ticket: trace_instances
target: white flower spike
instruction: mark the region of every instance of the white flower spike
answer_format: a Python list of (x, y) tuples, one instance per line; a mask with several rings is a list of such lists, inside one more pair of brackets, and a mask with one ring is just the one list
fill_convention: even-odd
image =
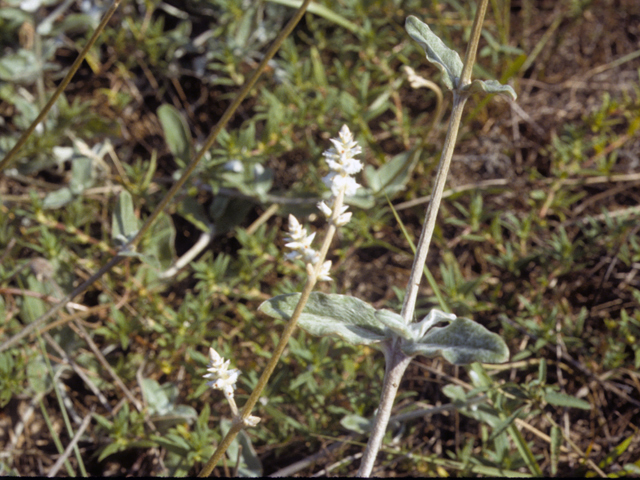
[(289, 260), (294, 260), (300, 257), (307, 264), (315, 265), (319, 259), (319, 254), (310, 246), (315, 236), (315, 232), (307, 236), (307, 232), (293, 215), (289, 214), (289, 236), (284, 239), (288, 242), (284, 245), (293, 251), (288, 253), (285, 257)]
[[(339, 133), (339, 138), (331, 140), (333, 146), (323, 154), (331, 171), (323, 179), (324, 183), (331, 189), (332, 196), (329, 200), (318, 203), (317, 207), (328, 220), (333, 217), (336, 198), (343, 192), (346, 197), (354, 195), (360, 186), (352, 176), (361, 171), (363, 165), (361, 161), (355, 159), (354, 156), (359, 154), (363, 151), (358, 145), (348, 127), (344, 124)], [(285, 258), (289, 260), (302, 259), (306, 265), (306, 270), (309, 275), (313, 275), (316, 269), (315, 265), (320, 261), (320, 256), (311, 246), (315, 233), (308, 236), (306, 230), (293, 215), (289, 215), (289, 237), (285, 237), (285, 246), (293, 251), (286, 254)], [(336, 227), (345, 226), (350, 220), (353, 213), (347, 212), (348, 206), (342, 205), (338, 214), (333, 221)], [(322, 264), (318, 272), (318, 280), (325, 281), (331, 281), (329, 274), (331, 262), (327, 261)]]
[(209, 353), (210, 359), (210, 363), (207, 369), (208, 373), (204, 375), (204, 378), (211, 379), (213, 380), (206, 383), (214, 389), (222, 390), (227, 398), (233, 398), (234, 394), (235, 385), (241, 372), (239, 369), (229, 369), (230, 360), (225, 360), (212, 348), (210, 348)]
[(344, 124), (339, 133), (339, 139), (330, 139), (334, 146), (323, 153), (331, 170), (342, 176), (348, 176), (356, 174), (362, 169), (363, 165), (359, 160), (354, 159), (354, 156), (362, 152), (361, 148), (353, 138), (352, 134), (347, 126)]

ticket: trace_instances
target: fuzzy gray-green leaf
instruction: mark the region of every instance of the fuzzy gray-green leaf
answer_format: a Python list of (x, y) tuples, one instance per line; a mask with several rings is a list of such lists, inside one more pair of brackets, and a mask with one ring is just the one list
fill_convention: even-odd
[[(299, 324), (306, 332), (319, 336), (331, 336), (341, 338), (347, 342), (356, 345), (369, 345), (377, 343), (389, 338), (391, 334), (380, 321), (376, 319), (374, 308), (365, 302), (354, 297), (342, 295), (313, 292), (299, 320)], [(259, 310), (272, 317), (288, 320), (293, 312), (301, 295), (296, 293), (277, 296), (260, 305)]]
[(157, 113), (159, 119), (162, 125), (167, 144), (172, 154), (178, 159), (185, 163), (189, 161), (191, 154), (192, 137), (187, 122), (180, 112), (176, 108), (169, 104), (163, 104), (158, 108)]
[(133, 205), (132, 195), (127, 191), (125, 190), (120, 193), (116, 202), (116, 206), (112, 216), (112, 239), (117, 242), (127, 243), (136, 234), (139, 228)]
[(469, 319), (463, 318), (457, 318), (446, 327), (433, 327), (420, 341), (406, 344), (402, 350), (408, 355), (423, 355), (430, 357), (440, 355), (452, 364), (459, 365), (476, 362), (489, 363), (505, 363), (509, 357), (509, 350), (502, 338)]
[(470, 91), (476, 92), (495, 93), (510, 96), (514, 101), (517, 99), (517, 95), (514, 89), (509, 85), (504, 85), (496, 80), (480, 80), (476, 79), (471, 83), (469, 87)]
[(387, 310), (379, 310), (374, 313), (377, 320), (397, 334), (406, 339), (413, 340), (414, 336), (413, 332), (404, 322), (402, 316), (394, 312)]
[(405, 28), (410, 36), (422, 46), (425, 50), (428, 61), (435, 64), (443, 73), (443, 81), (448, 88), (452, 90), (456, 87), (463, 69), (463, 64), (458, 53), (446, 46), (438, 36), (434, 34), (426, 24), (414, 16), (408, 16), (405, 23)]

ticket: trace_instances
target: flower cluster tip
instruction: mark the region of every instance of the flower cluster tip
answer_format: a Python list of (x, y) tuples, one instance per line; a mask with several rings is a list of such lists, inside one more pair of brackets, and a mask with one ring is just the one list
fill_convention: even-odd
[[(344, 124), (339, 133), (339, 138), (331, 139), (332, 147), (323, 153), (331, 172), (322, 179), (325, 184), (331, 191), (332, 195), (327, 201), (318, 202), (317, 206), (323, 215), (338, 227), (344, 226), (350, 221), (352, 214), (346, 205), (340, 205), (338, 214), (334, 216), (334, 211), (336, 198), (342, 193), (345, 197), (354, 195), (360, 186), (352, 176), (361, 171), (363, 164), (354, 157), (362, 152), (348, 127)], [(316, 265), (320, 260), (319, 253), (311, 247), (315, 233), (308, 235), (306, 230), (293, 215), (289, 215), (289, 237), (284, 239), (288, 242), (284, 245), (292, 250), (284, 257), (289, 260), (301, 259), (305, 262), (308, 274), (313, 274)], [(331, 266), (331, 261), (324, 261), (318, 274), (318, 279), (324, 281), (331, 281), (329, 274)]]
[(229, 369), (230, 360), (225, 360), (211, 347), (209, 351), (210, 362), (207, 369), (208, 373), (204, 375), (204, 378), (211, 379), (207, 384), (214, 389), (222, 390), (227, 398), (233, 398), (234, 394), (235, 385), (241, 372), (239, 369)]

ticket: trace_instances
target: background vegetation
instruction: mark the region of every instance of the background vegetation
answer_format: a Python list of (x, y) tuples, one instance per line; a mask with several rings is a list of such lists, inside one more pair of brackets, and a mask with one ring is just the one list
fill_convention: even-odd
[[(413, 239), (419, 232), (445, 130), (450, 97), (444, 96), (445, 121), (438, 121), (436, 92), (411, 89), (401, 67), (407, 65), (437, 83), (439, 75), (403, 30), (404, 18), (411, 13), (426, 21), (449, 45), (464, 53), (476, 3), (451, 0), (324, 0), (304, 17), (189, 183), (140, 247), (145, 261), (127, 258), (36, 334), (0, 354), (0, 473), (47, 475), (79, 429), (86, 428), (58, 475), (194, 475), (228, 426), (220, 421), (230, 413), (222, 395), (205, 386), (206, 352), (210, 345), (243, 371), (237, 396), (241, 406), (267, 360), (282, 326), (255, 311), (269, 297), (298, 290), (304, 267), (283, 260), (283, 231), (287, 213), (312, 214), (315, 201), (323, 194), (321, 153), (346, 122), (364, 149), (366, 191), (355, 201), (353, 219), (336, 242), (333, 257), (335, 282), (320, 289), (357, 296), (379, 308), (399, 309), (413, 256), (388, 201)], [(489, 378), (439, 361), (414, 360), (401, 387), (394, 424), (374, 475), (616, 475), (640, 473), (640, 342), (640, 134), (640, 4), (635, 0), (493, 0), (487, 19), (475, 76), (511, 83), (519, 94), (517, 103), (478, 97), (469, 102), (428, 265), (447, 304), (458, 316), (471, 316), (505, 337), (513, 355), (509, 364), (488, 368)], [(144, 219), (164, 195), (293, 11), (290, 1), (195, 0), (188, 2), (124, 1), (59, 102), (0, 180), (0, 339), (8, 340), (115, 254), (111, 218), (119, 192), (130, 192), (137, 216)], [(256, 413), (263, 422), (244, 437), (240, 473), (351, 474), (357, 470), (366, 424), (376, 408), (383, 366), (381, 353), (297, 332)], [(43, 0), (31, 14), (15, 0), (0, 0), (0, 158), (36, 115), (96, 26), (108, 3)], [(215, 234), (207, 249), (173, 278), (162, 274), (206, 232)], [(437, 305), (435, 293), (424, 281), (420, 313)], [(235, 473), (237, 449), (216, 474)], [(320, 229), (324, 222), (312, 215), (310, 222)]]

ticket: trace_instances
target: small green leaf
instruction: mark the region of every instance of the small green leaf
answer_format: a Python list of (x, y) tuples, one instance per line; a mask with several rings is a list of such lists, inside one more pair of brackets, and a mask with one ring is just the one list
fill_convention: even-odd
[(504, 85), (496, 80), (482, 80), (476, 79), (467, 87), (470, 91), (475, 92), (494, 93), (501, 94), (506, 96), (510, 96), (514, 101), (517, 99), (517, 95), (514, 89), (509, 85)]
[(155, 380), (147, 378), (142, 378), (141, 387), (144, 398), (149, 407), (150, 415), (158, 414), (161, 415), (168, 412), (172, 406), (168, 396), (168, 390), (162, 386)]
[(98, 458), (98, 462), (102, 461), (109, 456), (120, 451), (125, 449), (125, 445), (119, 442), (115, 442), (106, 446), (101, 452)]
[(69, 187), (73, 194), (78, 195), (88, 188), (93, 187), (94, 179), (93, 159), (85, 157), (77, 157), (72, 160), (72, 170), (71, 179)]
[(462, 386), (451, 384), (447, 384), (441, 389), (444, 394), (455, 402), (463, 403), (467, 401), (467, 396), (466, 392)]
[[(335, 294), (326, 294), (315, 292), (311, 295), (299, 320), (299, 325), (309, 333), (318, 336), (329, 336), (338, 337), (349, 343), (356, 345), (372, 345), (391, 337), (391, 332), (375, 317), (376, 310), (365, 302), (354, 297)], [(300, 298), (300, 293), (276, 296), (260, 305), (259, 310), (272, 317), (288, 321)]]
[(489, 442), (493, 440), (498, 436), (502, 434), (515, 420), (518, 416), (524, 407), (520, 407), (505, 419), (500, 421), (497, 425), (494, 426), (494, 430), (489, 438)]
[(169, 104), (165, 104), (158, 107), (157, 114), (162, 126), (167, 144), (171, 152), (176, 158), (186, 164), (190, 160), (191, 153), (192, 137), (186, 121), (180, 112), (173, 106)]
[(364, 434), (371, 430), (373, 426), (373, 422), (369, 419), (367, 419), (359, 415), (355, 414), (350, 414), (345, 416), (340, 420), (340, 424), (346, 429), (353, 432), (360, 434)]
[(254, 180), (251, 186), (254, 194), (257, 194), (258, 198), (264, 201), (273, 183), (274, 174), (272, 169), (268, 168), (264, 168), (261, 164), (256, 164), (253, 169)]
[[(607, 455), (604, 460), (599, 463), (599, 468), (607, 468), (617, 459), (624, 453), (626, 452), (629, 447), (636, 438), (637, 434), (631, 434), (628, 438), (624, 439), (621, 443), (614, 447)], [(640, 460), (635, 462), (640, 464)]]
[(215, 223), (217, 233), (221, 235), (231, 230), (241, 223), (255, 205), (252, 201), (239, 198), (228, 198), (221, 196), (216, 196), (209, 209), (211, 216)]
[(368, 185), (376, 196), (386, 195), (391, 196), (403, 190), (420, 156), (421, 151), (410, 150), (397, 155), (376, 170), (375, 168), (369, 165), (365, 166), (364, 175)]
[(125, 190), (119, 194), (114, 212), (112, 216), (112, 240), (117, 243), (123, 244), (129, 241), (138, 232), (138, 221), (135, 215), (132, 198), (129, 192)]
[(27, 380), (33, 392), (38, 393), (46, 393), (52, 388), (51, 378), (47, 369), (47, 365), (42, 357), (37, 357), (29, 362), (27, 365)]
[(168, 451), (186, 457), (188, 454), (191, 448), (189, 444), (186, 440), (179, 436), (174, 434), (168, 434), (164, 436), (156, 435), (151, 435), (151, 439), (156, 442), (159, 446), (164, 448)]
[(176, 233), (171, 217), (165, 213), (161, 213), (156, 221), (151, 228), (149, 234), (146, 238), (142, 257), (145, 262), (156, 268), (164, 270), (170, 267), (176, 254), (174, 245)]
[(16, 53), (12, 54), (4, 55), (0, 61), (0, 80), (13, 83), (23, 83), (28, 85), (33, 83), (39, 75), (48, 70), (57, 70), (59, 67), (49, 62), (45, 63), (31, 50), (23, 49), (19, 49)]
[(113, 426), (113, 422), (110, 421), (103, 416), (95, 413), (93, 413), (92, 416), (93, 418), (99, 425), (100, 426), (106, 430), (111, 430)]
[(467, 364), (475, 362), (490, 363), (505, 363), (509, 357), (509, 350), (502, 338), (496, 334), (492, 333), (482, 326), (467, 318), (456, 318), (452, 323), (445, 327), (434, 327), (419, 341), (405, 344), (402, 349), (408, 355), (423, 355), (430, 357), (440, 355), (452, 364), (457, 365)]
[(427, 59), (442, 71), (443, 75), (443, 82), (452, 91), (457, 85), (463, 69), (463, 64), (457, 52), (446, 46), (438, 36), (434, 34), (426, 24), (413, 15), (406, 18), (405, 27), (409, 35), (425, 49)]
[(43, 201), (43, 207), (47, 209), (55, 209), (60, 208), (73, 200), (74, 196), (69, 187), (63, 187), (59, 189), (51, 192), (47, 194)]
[(568, 395), (553, 391), (547, 391), (544, 397), (546, 401), (550, 404), (558, 406), (583, 409), (586, 410), (591, 410), (591, 405), (587, 401)]

